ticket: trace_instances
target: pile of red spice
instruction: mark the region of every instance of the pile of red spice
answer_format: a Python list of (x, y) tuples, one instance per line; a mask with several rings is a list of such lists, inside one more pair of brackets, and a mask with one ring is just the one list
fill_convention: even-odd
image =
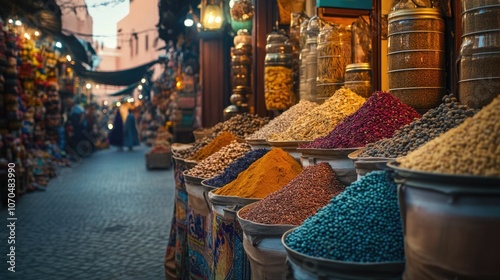
[(388, 92), (379, 91), (374, 93), (356, 112), (346, 118), (340, 123), (326, 136), (315, 139), (313, 142), (299, 146), (303, 148), (330, 149), (341, 148), (352, 148), (363, 147), (369, 143), (375, 142), (381, 139), (391, 137), (396, 130), (410, 123), (415, 119), (421, 116), (412, 108), (403, 103)]

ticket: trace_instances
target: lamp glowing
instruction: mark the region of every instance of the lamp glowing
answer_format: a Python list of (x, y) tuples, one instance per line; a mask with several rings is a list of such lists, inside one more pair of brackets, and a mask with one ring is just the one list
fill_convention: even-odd
[(203, 28), (209, 30), (217, 30), (221, 28), (222, 26), (222, 10), (220, 5), (212, 4), (207, 4), (203, 9)]
[(184, 25), (187, 27), (192, 27), (194, 24), (194, 20), (191, 18), (186, 18), (184, 21)]

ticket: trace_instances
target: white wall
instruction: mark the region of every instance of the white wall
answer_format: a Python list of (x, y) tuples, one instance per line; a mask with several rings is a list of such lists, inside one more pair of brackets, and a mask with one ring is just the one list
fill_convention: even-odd
[[(159, 21), (158, 0), (143, 0), (139, 1), (131, 1), (129, 14), (121, 20), (117, 24), (120, 59), (117, 66), (121, 69), (131, 68), (148, 62), (157, 59), (160, 54), (164, 54), (166, 50), (157, 51), (157, 49), (162, 47), (166, 44), (158, 37), (157, 25)], [(137, 37), (131, 35), (137, 31)]]

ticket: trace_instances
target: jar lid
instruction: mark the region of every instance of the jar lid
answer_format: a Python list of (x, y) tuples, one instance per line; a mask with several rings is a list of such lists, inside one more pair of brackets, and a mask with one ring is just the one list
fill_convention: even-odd
[(394, 20), (401, 17), (403, 18), (407, 17), (424, 18), (428, 17), (427, 18), (431, 17), (432, 18), (436, 18), (441, 19), (442, 15), (439, 9), (433, 8), (417, 8), (413, 9), (403, 9), (389, 13), (388, 18), (388, 20)]
[(285, 65), (290, 65), (292, 64), (292, 60), (293, 58), (291, 54), (287, 54), (281, 53), (280, 54), (276, 53), (271, 53), (273, 54), (266, 54), (265, 59), (265, 64)]
[(363, 70), (371, 70), (371, 66), (370, 63), (353, 63), (355, 64), (350, 64), (346, 65), (346, 71)]

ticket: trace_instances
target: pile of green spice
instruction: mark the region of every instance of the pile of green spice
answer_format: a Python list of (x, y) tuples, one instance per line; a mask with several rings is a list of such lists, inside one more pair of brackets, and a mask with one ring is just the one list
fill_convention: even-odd
[(303, 171), (288, 184), (279, 190), (269, 195), (263, 199), (253, 204), (240, 212), (240, 216), (244, 219), (258, 223), (267, 224), (300, 225), (308, 217), (315, 214), (319, 209), (328, 204), (332, 197), (343, 191), (345, 187), (337, 178), (335, 173), (328, 163), (324, 162), (315, 165), (306, 167)]
[(491, 103), (484, 107), (475, 115), (471, 118), (466, 119), (463, 123), (422, 146), (405, 157), (398, 159), (401, 167), (411, 169), (429, 172), (448, 174), (486, 176), (493, 176), (500, 177), (500, 96), (497, 96)]
[(268, 137), (268, 141), (311, 141), (319, 137), (325, 136), (331, 131), (344, 119), (356, 111), (365, 103), (366, 99), (358, 95), (345, 87), (338, 90), (322, 104), (316, 107), (304, 115), (295, 120), (286, 131), (277, 134), (273, 134)]
[(301, 101), (270, 121), (270, 122), (257, 131), (247, 137), (246, 139), (257, 140), (266, 140), (272, 134), (280, 133), (284, 131), (299, 117), (304, 115), (319, 105), (317, 103), (305, 100), (301, 100)]
[(379, 263), (384, 262), (396, 262), (404, 260), (404, 238), (400, 211), (398, 203), (397, 188), (396, 184), (390, 179), (385, 171), (373, 171), (346, 188), (343, 192), (332, 198), (329, 204), (307, 219), (287, 236), (285, 242), (287, 246), (298, 252), (309, 256), (329, 259), (338, 261), (364, 263), (371, 262)]
[(453, 95), (448, 95), (443, 98), (443, 102), (437, 107), (426, 112), (421, 118), (414, 121), (408, 125), (404, 126), (395, 132), (391, 138), (382, 139), (374, 143), (367, 144), (364, 151), (358, 157), (380, 157), (395, 158), (407, 155), (409, 152), (414, 150), (445, 132), (461, 124), (466, 118), (471, 117), (478, 111), (465, 105), (461, 105)]
[(329, 149), (342, 148), (349, 148), (364, 147), (367, 143), (372, 143), (381, 139), (391, 137), (395, 131), (405, 125), (409, 124), (415, 119), (420, 117), (416, 110), (403, 103), (391, 94), (387, 92), (375, 92), (354, 114), (348, 116), (331, 131), (327, 136), (318, 138), (312, 142), (301, 146), (303, 148)]

